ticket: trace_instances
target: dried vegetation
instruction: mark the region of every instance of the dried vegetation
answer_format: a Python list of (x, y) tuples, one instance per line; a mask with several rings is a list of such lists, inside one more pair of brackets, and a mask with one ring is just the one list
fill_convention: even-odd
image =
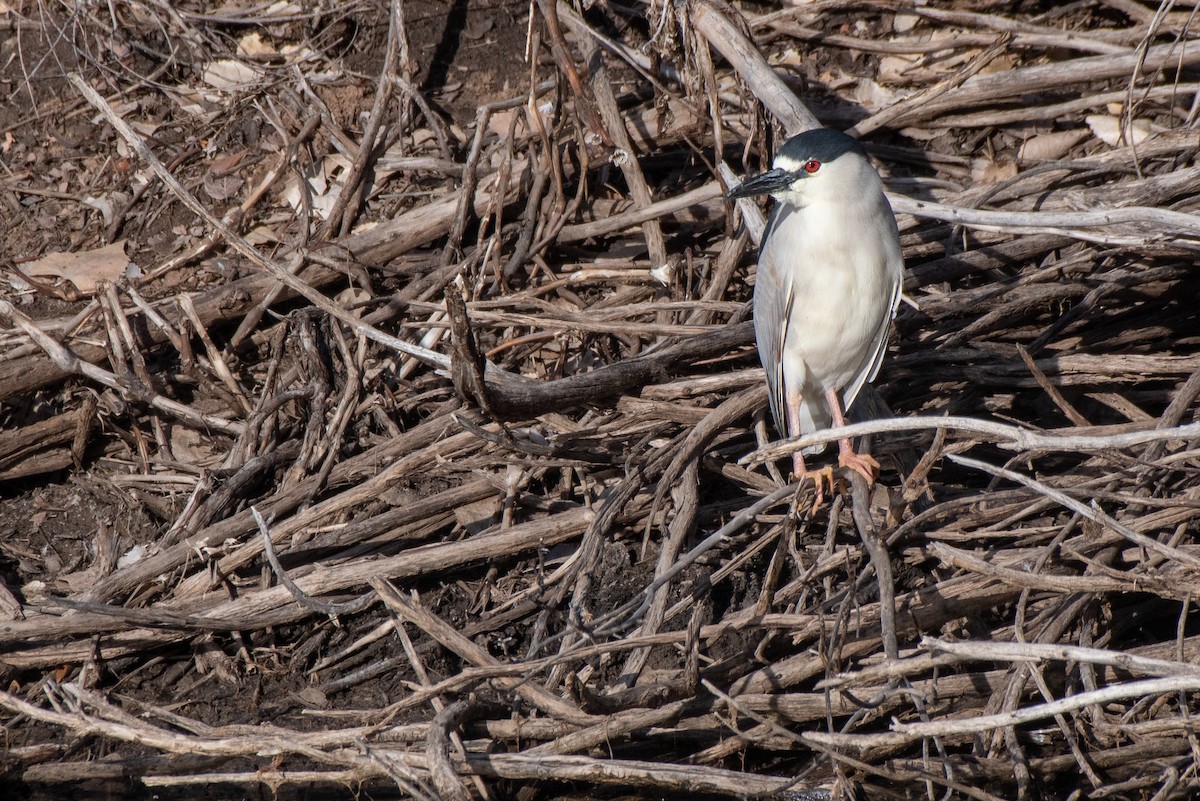
[[(283, 792), (351, 787), (430, 798), (544, 798), (575, 790), (751, 797), (1175, 798), (1200, 787), (1196, 692), (1200, 687), (1197, 401), (1200, 392), (1198, 60), (1193, 3), (819, 2), (781, 9), (716, 3), (458, 3), (451, 23), (441, 3), (397, 0), (330, 7), (114, 3), (3, 6), (0, 39), (10, 97), (0, 155), (5, 251), (0, 309), (0, 654), (6, 778), (29, 787), (130, 779), (162, 793), (222, 781)], [(722, 199), (730, 178), (760, 169), (779, 138), (816, 120), (860, 134), (888, 180), (906, 248), (905, 294), (889, 357), (858, 425), (885, 467), (875, 488), (856, 483), (821, 509), (780, 478), (748, 318), (759, 210)]]

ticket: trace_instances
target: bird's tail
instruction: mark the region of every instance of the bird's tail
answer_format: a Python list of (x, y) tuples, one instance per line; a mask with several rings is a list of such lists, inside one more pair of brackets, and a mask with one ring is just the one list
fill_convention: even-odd
[[(832, 425), (832, 418), (827, 405), (818, 392), (808, 396), (811, 400), (806, 399), (801, 403), (800, 412), (800, 430), (792, 435), (797, 436), (828, 428)], [(802, 452), (806, 456), (820, 454), (826, 450), (828, 443), (805, 447)]]

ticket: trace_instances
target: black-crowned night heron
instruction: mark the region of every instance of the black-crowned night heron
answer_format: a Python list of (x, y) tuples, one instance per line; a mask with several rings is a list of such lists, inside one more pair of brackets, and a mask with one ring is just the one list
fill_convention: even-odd
[[(760, 244), (753, 308), (757, 345), (766, 376), (771, 409), (779, 433), (793, 438), (822, 428), (844, 425), (843, 409), (848, 409), (865, 383), (875, 378), (887, 347), (889, 326), (900, 297), (902, 254), (896, 222), (879, 177), (861, 145), (850, 136), (832, 129), (813, 129), (793, 137), (784, 144), (769, 171), (749, 179), (728, 193), (732, 199), (770, 193), (777, 201)], [(839, 440), (839, 465), (859, 472), (870, 484), (878, 474), (879, 463), (869, 455), (856, 453), (849, 439)], [(801, 451), (793, 456), (795, 479), (813, 478), (820, 493), (823, 479), (832, 485), (832, 468), (807, 471)]]

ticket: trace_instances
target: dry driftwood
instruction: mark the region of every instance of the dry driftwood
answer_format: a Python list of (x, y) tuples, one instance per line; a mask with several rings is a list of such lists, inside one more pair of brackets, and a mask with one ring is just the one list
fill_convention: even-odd
[[(6, 777), (43, 785), (126, 777), (164, 791), (212, 782), (389, 786), (416, 798), (500, 797), (514, 784), (550, 797), (565, 780), (603, 792), (814, 798), (926, 793), (952, 797), (1184, 797), (1195, 792), (1199, 634), (1191, 601), (1200, 565), (1197, 291), (1196, 47), (1189, 13), (1132, 2), (1046, 5), (1024, 20), (988, 3), (800, 5), (758, 15), (709, 0), (590, 8), (539, 0), (521, 26), (531, 57), (520, 77), (452, 123), (413, 50), (414, 7), (395, 0), (385, 14), (355, 5), (345, 11), (381, 48), (371, 75), (344, 70), (335, 55), (239, 57), (242, 69), (287, 62), (287, 76), (245, 88), (271, 147), (230, 168), (250, 181), (220, 213), (218, 173), (148, 133), (148, 109), (176, 109), (154, 80), (128, 84), (83, 64), (62, 85), (90, 132), (144, 170), (145, 182), (75, 241), (110, 243), (172, 207), (204, 232), (133, 279), (108, 278), (86, 291), (15, 273), (42, 253), (24, 254), (0, 275), (13, 289), (0, 300), (0, 479), (20, 503), (1, 539), (0, 654)], [(820, 120), (860, 134), (889, 183), (906, 253), (905, 295), (887, 362), (859, 421), (792, 442), (772, 442), (748, 305), (762, 210), (723, 198), (738, 176), (763, 168), (780, 139)], [(856, 477), (822, 509), (777, 469), (794, 449), (864, 435), (886, 468), (874, 488)], [(189, 43), (192, 73), (229, 60), (223, 26), (251, 24), (284, 39), (308, 30), (295, 21), (181, 10), (144, 10)], [(329, 154), (341, 158), (337, 197), (285, 203), (290, 167), (318, 168)], [(55, 507), (57, 480), (107, 512), (70, 537)], [(21, 18), (20, 34), (87, 43), (110, 25), (83, 12), (61, 34)], [(84, 198), (24, 172), (5, 181), (28, 205)], [(239, 94), (219, 94), (204, 135), (223, 149), (219, 116), (248, 114)], [(363, 101), (341, 117), (315, 64)], [(227, 704), (255, 682), (256, 704)], [(221, 280), (189, 280), (197, 267)]]

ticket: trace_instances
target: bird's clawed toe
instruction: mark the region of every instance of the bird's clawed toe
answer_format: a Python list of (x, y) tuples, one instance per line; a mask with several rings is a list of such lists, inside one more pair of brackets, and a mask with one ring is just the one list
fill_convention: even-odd
[(848, 450), (839, 454), (839, 466), (852, 470), (863, 476), (869, 486), (873, 484), (879, 476), (880, 468), (878, 461), (868, 454), (859, 454), (852, 450)]
[(793, 473), (792, 480), (799, 483), (798, 492), (803, 489), (806, 480), (812, 480), (816, 490), (816, 495), (813, 501), (812, 508), (820, 507), (824, 500), (826, 487), (833, 493), (835, 489), (835, 475), (832, 467), (829, 466), (814, 470), (804, 470)]

